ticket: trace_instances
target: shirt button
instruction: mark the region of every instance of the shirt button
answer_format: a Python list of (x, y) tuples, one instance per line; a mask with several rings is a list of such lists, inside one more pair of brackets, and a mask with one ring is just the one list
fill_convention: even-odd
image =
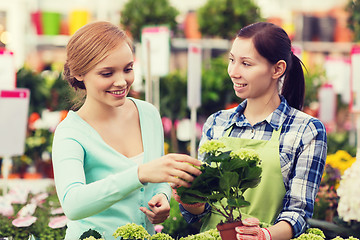
[(144, 190), (144, 188), (141, 188), (140, 191), (143, 192)]

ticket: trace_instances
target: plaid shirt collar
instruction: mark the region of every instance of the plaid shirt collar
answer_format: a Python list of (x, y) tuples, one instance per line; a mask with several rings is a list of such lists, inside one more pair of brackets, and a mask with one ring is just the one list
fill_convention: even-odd
[[(267, 117), (264, 121), (265, 121), (269, 124), (270, 124), (273, 129), (277, 130), (281, 127), (288, 116), (291, 110), (289, 105), (287, 101), (284, 97), (280, 95), (280, 98), (281, 102), (277, 109)], [(245, 117), (243, 113), (246, 107), (247, 103), (247, 99), (246, 99), (240, 103), (235, 109), (235, 110), (230, 116), (228, 122), (225, 126), (225, 130), (226, 130), (235, 124), (238, 127), (248, 127), (250, 126), (249, 122), (245, 119)]]

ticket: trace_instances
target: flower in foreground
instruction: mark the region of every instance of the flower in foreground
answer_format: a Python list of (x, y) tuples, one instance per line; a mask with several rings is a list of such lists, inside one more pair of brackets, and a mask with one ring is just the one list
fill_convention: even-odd
[(230, 153), (230, 157), (234, 159), (234, 158), (238, 158), (241, 160), (252, 161), (256, 161), (256, 163), (259, 163), (260, 161), (260, 157), (258, 153), (254, 150), (253, 149), (249, 149), (243, 148), (244, 149), (235, 150)]
[(115, 238), (120, 237), (121, 237), (124, 239), (138, 239), (143, 240), (151, 237), (150, 236), (150, 235), (143, 226), (135, 224), (136, 223), (127, 223), (127, 224), (117, 228), (113, 235)]
[(225, 148), (225, 144), (222, 142), (218, 140), (208, 140), (210, 141), (206, 141), (204, 144), (203, 143), (199, 149), (199, 153), (201, 154), (205, 153), (216, 154), (221, 148)]

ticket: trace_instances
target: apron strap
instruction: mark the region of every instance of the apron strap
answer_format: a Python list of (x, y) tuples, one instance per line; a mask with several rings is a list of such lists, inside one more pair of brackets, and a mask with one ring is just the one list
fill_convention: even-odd
[[(282, 126), (280, 126), (278, 130), (276, 130), (274, 129), (272, 133), (272, 136), (270, 140), (271, 141), (275, 140), (275, 141), (279, 139), (281, 132)], [(233, 129), (234, 125), (231, 125), (225, 132), (223, 135), (225, 137), (229, 137), (231, 132)]]

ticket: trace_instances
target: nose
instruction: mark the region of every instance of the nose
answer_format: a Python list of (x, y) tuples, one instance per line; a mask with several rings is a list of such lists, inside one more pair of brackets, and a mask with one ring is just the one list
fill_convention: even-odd
[(125, 78), (123, 74), (119, 73), (120, 74), (115, 75), (115, 79), (113, 85), (118, 87), (122, 87), (126, 86), (127, 83), (126, 82)]
[(228, 73), (231, 78), (240, 78), (241, 76), (240, 70), (240, 66), (238, 66), (238, 64), (230, 62), (228, 66)]

